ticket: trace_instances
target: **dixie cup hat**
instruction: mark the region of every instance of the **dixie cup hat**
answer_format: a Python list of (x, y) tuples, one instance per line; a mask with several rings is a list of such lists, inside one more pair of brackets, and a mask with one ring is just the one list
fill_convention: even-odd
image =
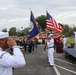
[(53, 35), (54, 34), (49, 34), (48, 38), (49, 37), (52, 37)]
[(9, 33), (7, 32), (0, 32), (0, 39), (1, 39), (9, 37)]

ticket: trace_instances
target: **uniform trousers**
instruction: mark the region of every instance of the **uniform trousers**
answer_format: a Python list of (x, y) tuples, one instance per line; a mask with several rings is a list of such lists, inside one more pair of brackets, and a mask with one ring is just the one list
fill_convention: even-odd
[(75, 38), (75, 46), (76, 44), (76, 36)]
[(54, 65), (54, 48), (49, 48), (48, 51), (48, 62), (51, 64), (49, 65)]
[(63, 44), (63, 48), (67, 48), (66, 44)]

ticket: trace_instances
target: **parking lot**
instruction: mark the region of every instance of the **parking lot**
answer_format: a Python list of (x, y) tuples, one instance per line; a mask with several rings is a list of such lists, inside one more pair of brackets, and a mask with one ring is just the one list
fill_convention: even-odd
[(14, 75), (76, 75), (76, 63), (72, 63), (71, 60), (66, 58), (64, 54), (65, 53), (56, 53), (56, 50), (54, 53), (55, 66), (53, 67), (49, 67), (49, 65), (47, 61), (47, 50), (44, 51), (43, 48), (44, 48), (43, 45), (38, 45), (38, 47), (34, 49), (35, 50), (31, 52), (33, 53), (29, 53), (27, 50), (25, 54), (24, 52), (25, 56), (26, 64), (23, 68), (14, 69)]

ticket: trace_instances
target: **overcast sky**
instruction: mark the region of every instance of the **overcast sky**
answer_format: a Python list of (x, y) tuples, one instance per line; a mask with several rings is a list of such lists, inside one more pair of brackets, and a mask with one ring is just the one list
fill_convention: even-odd
[(0, 0), (0, 30), (5, 29), (3, 28), (7, 28), (9, 31), (9, 28), (14, 27), (18, 28), (16, 29), (21, 29), (22, 26), (24, 28), (29, 27), (30, 19), (30, 10), (28, 9), (31, 9), (36, 19), (36, 17), (42, 15), (46, 15), (46, 8), (47, 10), (51, 16), (55, 19), (57, 23), (62, 23), (72, 25), (76, 25), (76, 0)]

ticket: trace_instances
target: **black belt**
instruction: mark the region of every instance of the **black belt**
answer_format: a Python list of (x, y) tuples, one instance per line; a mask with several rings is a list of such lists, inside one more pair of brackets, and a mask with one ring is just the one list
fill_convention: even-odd
[(52, 47), (48, 47), (50, 48), (54, 48), (54, 46)]

